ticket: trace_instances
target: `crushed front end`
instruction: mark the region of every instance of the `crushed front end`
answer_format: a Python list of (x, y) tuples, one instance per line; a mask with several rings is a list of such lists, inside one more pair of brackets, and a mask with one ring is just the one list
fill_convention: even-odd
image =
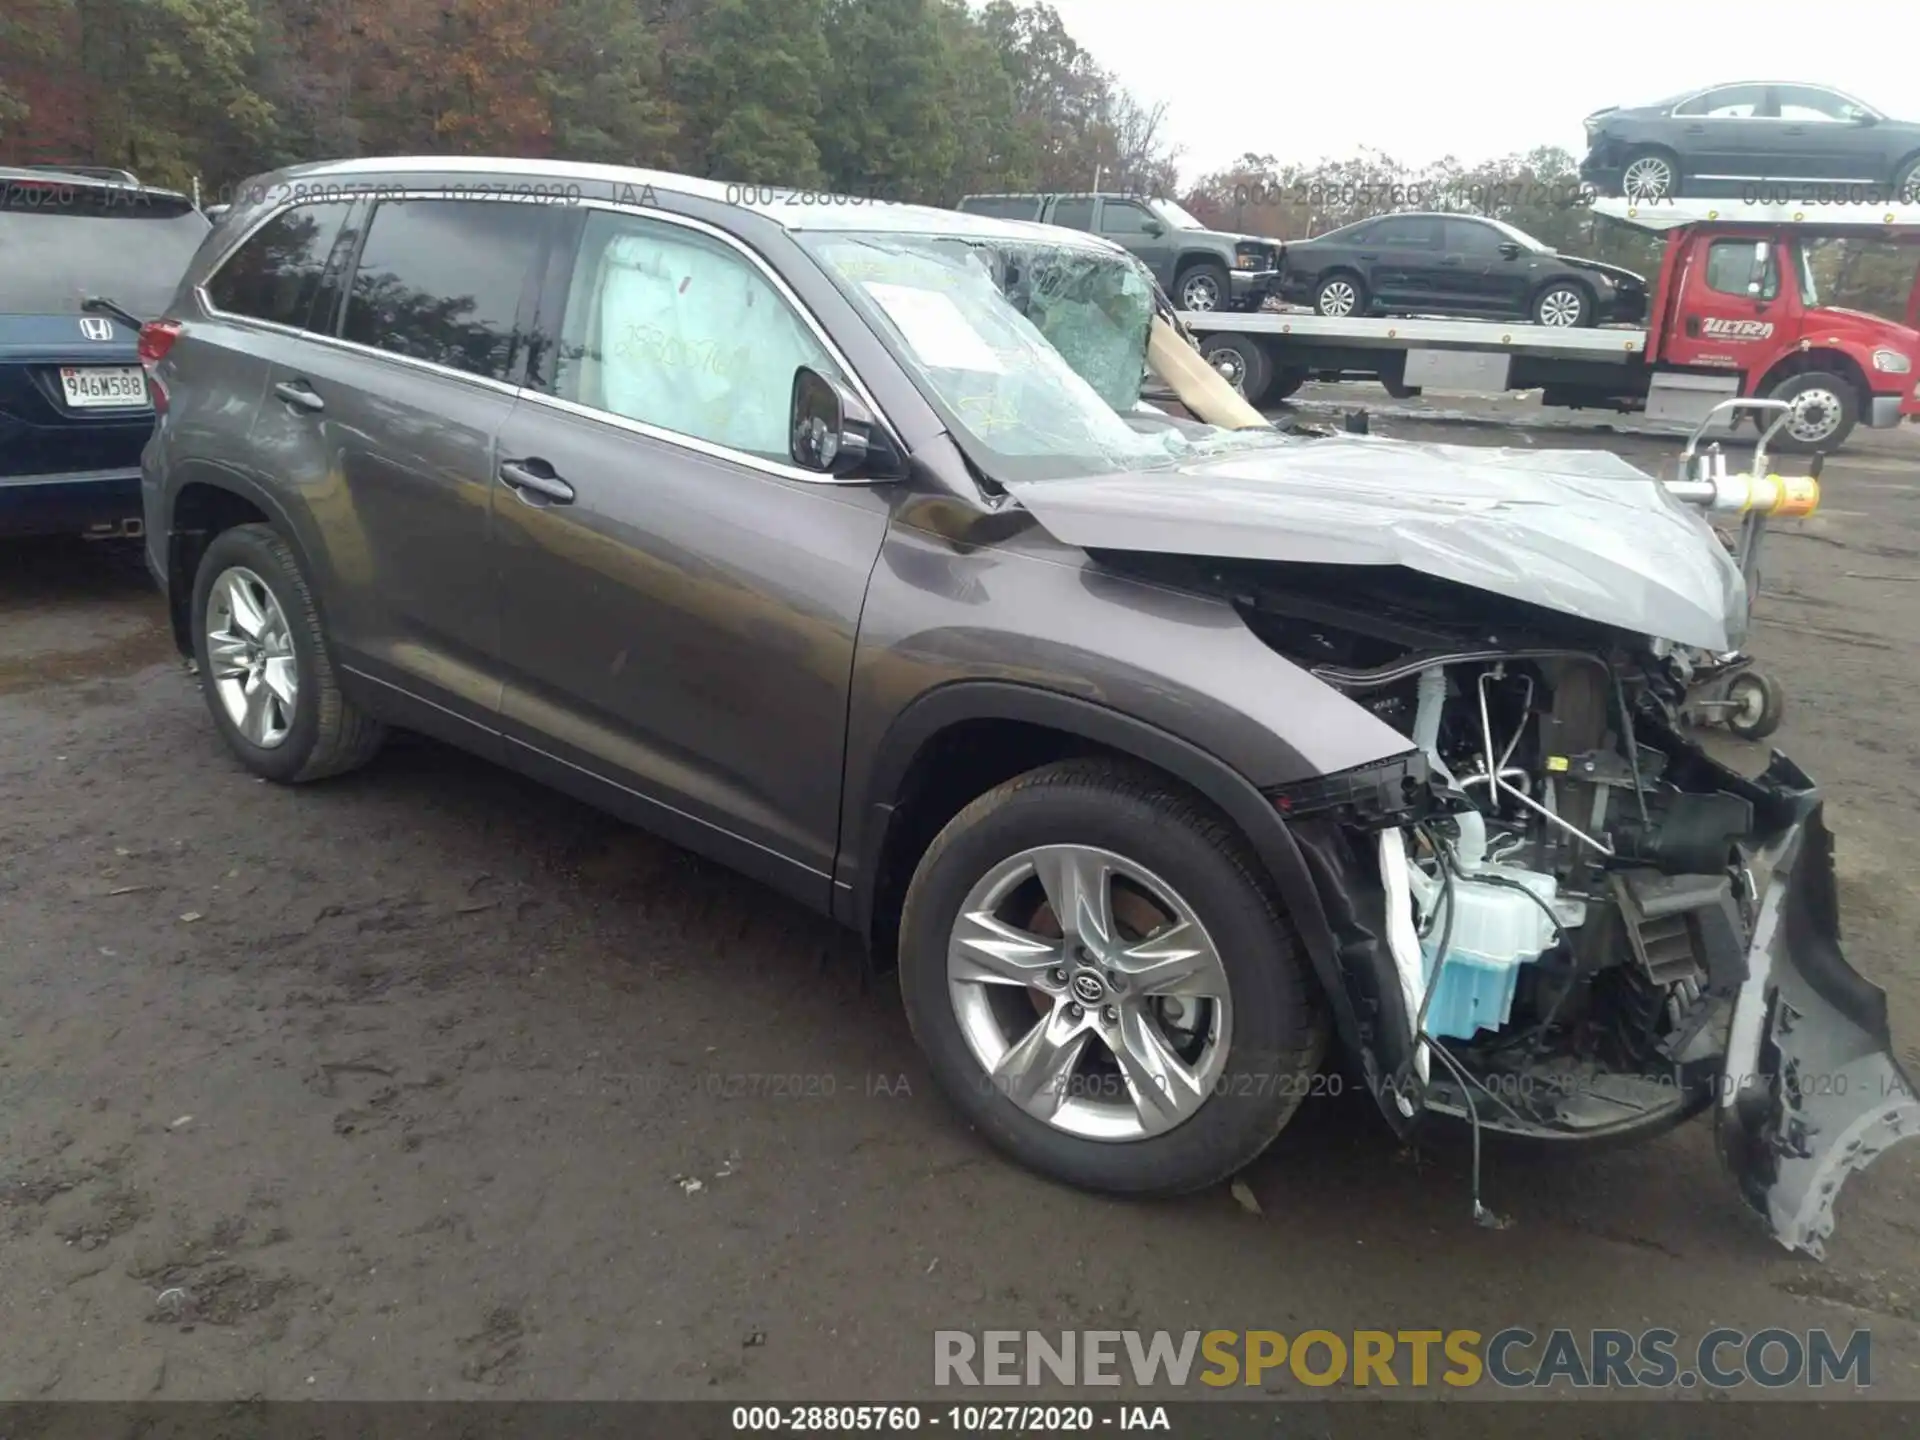
[(1342, 571), (1337, 590), (1300, 567), (1259, 567), (1232, 578), (1244, 617), (1270, 645), (1409, 737), (1407, 758), (1275, 792), (1327, 898), (1354, 1011), (1363, 1017), (1360, 1060), (1388, 1118), (1403, 1132), (1436, 1115), (1539, 1140), (1583, 1142), (1646, 1136), (1715, 1109), (1721, 1150), (1746, 1199), (1787, 1246), (1820, 1256), (1841, 1181), (1895, 1141), (1920, 1130), (1920, 1103), (1892, 1052), (1883, 993), (1848, 966), (1840, 947), (1831, 847), (1818, 790), (1784, 757), (1752, 779), (1713, 759), (1679, 724), (1688, 671), (1673, 647), (1399, 571)]

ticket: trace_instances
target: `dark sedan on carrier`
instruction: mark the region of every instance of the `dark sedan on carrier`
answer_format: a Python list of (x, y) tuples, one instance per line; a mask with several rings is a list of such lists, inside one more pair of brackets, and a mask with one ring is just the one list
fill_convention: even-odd
[(1589, 147), (1581, 178), (1603, 192), (1642, 201), (1681, 195), (1733, 197), (1776, 204), (1852, 200), (1868, 203), (1920, 203), (1920, 124), (1895, 120), (1843, 92), (1820, 86), (1771, 82), (1743, 82), (1699, 90), (1643, 106), (1601, 110), (1585, 119)]
[(1645, 278), (1629, 270), (1564, 255), (1505, 222), (1455, 214), (1401, 213), (1361, 221), (1309, 240), (1288, 243), (1282, 256), (1280, 285), (1283, 298), (1334, 318), (1388, 312), (1523, 318), (1549, 327), (1588, 326), (1607, 321), (1634, 322), (1644, 318), (1648, 299)]

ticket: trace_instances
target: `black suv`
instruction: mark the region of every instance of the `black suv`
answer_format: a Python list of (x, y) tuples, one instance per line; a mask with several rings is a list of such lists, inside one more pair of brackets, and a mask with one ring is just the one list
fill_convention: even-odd
[(185, 195), (145, 186), (125, 171), (0, 168), (0, 535), (137, 534), (140, 522), (139, 457), (154, 420), (141, 363), (138, 322), (161, 312), (210, 226)]
[(1007, 194), (966, 196), (957, 207), (966, 213), (1044, 223), (1101, 235), (1141, 258), (1181, 311), (1258, 310), (1275, 286), (1281, 247), (1267, 238), (1211, 230), (1172, 200), (1104, 193), (1100, 194)]

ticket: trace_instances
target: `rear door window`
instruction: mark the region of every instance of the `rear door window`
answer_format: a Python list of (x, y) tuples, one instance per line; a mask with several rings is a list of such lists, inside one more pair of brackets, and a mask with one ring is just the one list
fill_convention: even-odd
[(1439, 250), (1441, 246), (1441, 225), (1437, 219), (1418, 217), (1396, 217), (1383, 220), (1366, 236), (1366, 244), (1403, 249)]
[(80, 182), (60, 176), (0, 181), (0, 314), (72, 314), (91, 296), (109, 298), (144, 319), (165, 311), (210, 225), (184, 196), (125, 184)]
[(975, 196), (964, 200), (961, 207), (966, 212), (990, 217), (1031, 221), (1038, 219), (1040, 207), (1040, 196)]
[(1737, 85), (1723, 87), (1703, 93), (1677, 107), (1674, 113), (1679, 116), (1736, 119), (1752, 118), (1766, 113), (1766, 95), (1764, 85)]
[(342, 338), (390, 353), (509, 383), (519, 347), (515, 321), (553, 212), (552, 207), (487, 200), (400, 199), (380, 201), (374, 208), (347, 297)]
[(1053, 225), (1089, 232), (1093, 225), (1094, 202), (1093, 197), (1064, 197), (1056, 202), (1050, 221)]
[(306, 328), (329, 261), (350, 207), (347, 201), (295, 205), (269, 219), (226, 259), (203, 286), (214, 307), (225, 313), (296, 328)]

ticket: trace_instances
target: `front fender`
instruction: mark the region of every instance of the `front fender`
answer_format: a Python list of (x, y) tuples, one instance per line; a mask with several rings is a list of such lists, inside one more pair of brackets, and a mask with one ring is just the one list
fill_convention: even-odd
[(1332, 1005), (1342, 1038), (1363, 1055), (1372, 1029), (1354, 1004), (1320, 875), (1265, 792), (1280, 786), (1406, 755), (1407, 738), (1260, 642), (1228, 603), (1117, 573), (1052, 540), (1023, 513), (994, 516), (1012, 529), (989, 544), (967, 543), (978, 526), (944, 534), (896, 518), (870, 582), (853, 669), (835, 896), (839, 917), (869, 936), (893, 807), (914, 758), (941, 731), (968, 720), (999, 719), (1046, 727), (1154, 765), (1205, 795), (1241, 830), (1275, 882)]

